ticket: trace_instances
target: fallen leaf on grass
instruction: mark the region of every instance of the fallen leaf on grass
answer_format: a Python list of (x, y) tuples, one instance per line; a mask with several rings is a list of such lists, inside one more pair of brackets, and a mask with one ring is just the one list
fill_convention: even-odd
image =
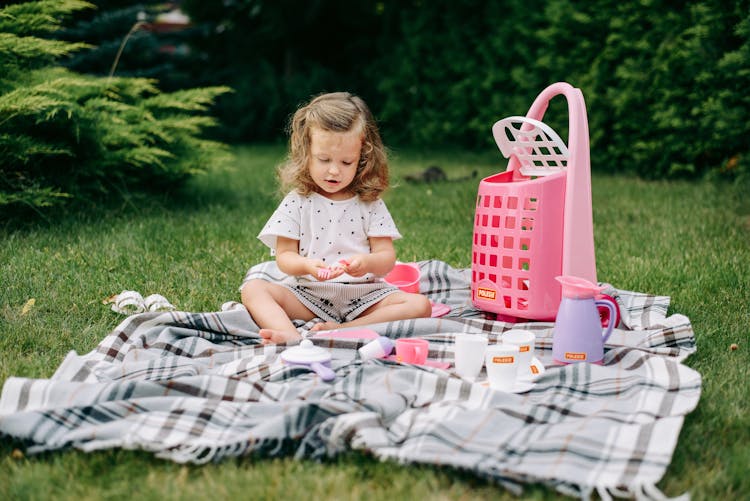
[(114, 294), (110, 296), (103, 299), (102, 300), (102, 304), (108, 304), (113, 303), (115, 302), (118, 295), (119, 294)]
[(28, 314), (35, 304), (35, 298), (30, 298), (24, 305), (21, 310), (21, 316)]

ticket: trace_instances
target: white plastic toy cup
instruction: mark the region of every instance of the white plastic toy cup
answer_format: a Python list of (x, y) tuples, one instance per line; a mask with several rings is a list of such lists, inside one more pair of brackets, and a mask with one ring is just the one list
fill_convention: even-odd
[(360, 357), (364, 360), (378, 358), (383, 358), (391, 354), (395, 345), (392, 340), (383, 336), (381, 336), (376, 339), (359, 348)]
[(454, 348), (455, 364), (456, 373), (460, 376), (466, 378), (475, 378), (479, 373), (484, 363), (484, 356), (488, 341), (486, 336), (479, 334), (456, 333), (455, 338), (455, 344)]
[(485, 360), (489, 385), (493, 389), (504, 391), (512, 391), (515, 385), (519, 366), (519, 350), (518, 346), (507, 344), (491, 345), (486, 349)]
[(532, 331), (517, 329), (513, 329), (504, 333), (501, 338), (502, 344), (509, 345), (516, 345), (519, 349), (519, 362), (518, 377), (527, 379), (532, 377), (532, 361), (534, 356), (535, 342), (536, 337)]

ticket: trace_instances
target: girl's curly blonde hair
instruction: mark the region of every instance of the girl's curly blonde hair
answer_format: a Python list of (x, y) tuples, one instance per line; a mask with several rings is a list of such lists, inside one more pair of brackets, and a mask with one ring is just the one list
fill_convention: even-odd
[(330, 132), (342, 132), (361, 131), (362, 147), (356, 175), (349, 189), (363, 200), (368, 201), (376, 200), (388, 188), (389, 180), (387, 153), (381, 139), (376, 122), (370, 110), (362, 99), (347, 92), (319, 94), (308, 103), (297, 110), (291, 118), (288, 129), (290, 138), (288, 156), (286, 160), (278, 169), (282, 195), (293, 189), (306, 196), (318, 190), (309, 172), (308, 166), (311, 156), (311, 129), (315, 127)]

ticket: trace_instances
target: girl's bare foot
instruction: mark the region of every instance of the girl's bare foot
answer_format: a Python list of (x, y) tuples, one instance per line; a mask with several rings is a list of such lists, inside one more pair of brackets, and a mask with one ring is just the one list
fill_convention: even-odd
[(343, 325), (335, 322), (321, 322), (314, 325), (309, 331), (318, 331), (333, 330), (342, 326)]
[(288, 331), (268, 329), (260, 329), (259, 333), (262, 339), (261, 343), (265, 345), (268, 344), (293, 343), (301, 341), (301, 335), (296, 331)]

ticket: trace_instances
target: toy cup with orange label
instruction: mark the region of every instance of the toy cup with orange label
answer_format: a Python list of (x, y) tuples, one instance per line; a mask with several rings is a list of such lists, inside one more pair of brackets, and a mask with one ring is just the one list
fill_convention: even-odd
[(485, 363), (489, 385), (493, 389), (504, 391), (513, 391), (516, 381), (519, 366), (520, 350), (518, 346), (507, 344), (490, 345), (485, 352)]
[(518, 346), (519, 350), (519, 362), (518, 377), (522, 379), (531, 379), (537, 375), (533, 373), (535, 366), (533, 363), (536, 336), (531, 331), (519, 329), (513, 329), (504, 333), (501, 338), (502, 344), (513, 345)]

